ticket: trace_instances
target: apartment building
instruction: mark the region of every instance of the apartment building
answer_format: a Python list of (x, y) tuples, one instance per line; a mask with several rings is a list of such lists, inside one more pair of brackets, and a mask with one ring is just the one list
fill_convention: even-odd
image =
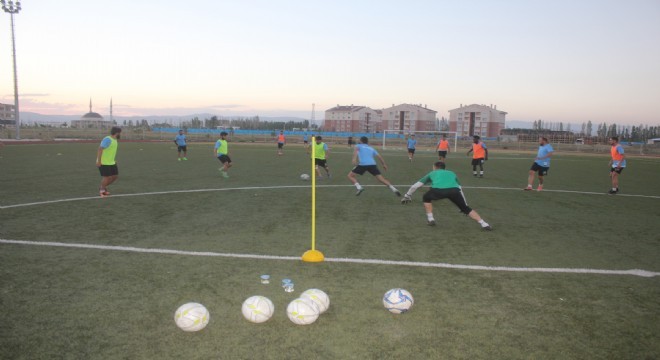
[(449, 110), (449, 130), (457, 132), (459, 136), (469, 136), (478, 135), (482, 137), (496, 137), (500, 135), (500, 131), (505, 128), (505, 117), (508, 113), (497, 109), (497, 105), (492, 106), (473, 104), (464, 106), (461, 104), (459, 108)]
[(406, 104), (394, 105), (393, 103), (392, 107), (388, 108), (382, 110), (382, 130), (400, 130), (405, 132), (420, 131), (436, 131), (438, 128), (437, 115), (437, 111), (429, 109), (424, 105)]
[(5, 125), (15, 125), (15, 105), (13, 104), (4, 104), (0, 103), (0, 124)]
[(365, 106), (355, 106), (353, 105), (347, 106), (338, 105), (325, 111), (325, 115), (323, 127), (324, 131), (349, 132), (376, 132), (381, 130), (380, 126), (381, 120), (381, 111), (372, 109)]

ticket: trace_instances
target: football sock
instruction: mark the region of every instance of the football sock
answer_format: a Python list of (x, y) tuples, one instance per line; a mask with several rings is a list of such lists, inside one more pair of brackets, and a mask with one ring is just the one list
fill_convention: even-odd
[(434, 221), (434, 217), (432, 213), (427, 213), (427, 220), (430, 221)]
[(362, 187), (359, 183), (355, 183), (355, 185), (357, 189), (358, 190), (362, 189)]
[(479, 220), (479, 224), (483, 227), (487, 227), (490, 225), (487, 223), (482, 219), (483, 220)]

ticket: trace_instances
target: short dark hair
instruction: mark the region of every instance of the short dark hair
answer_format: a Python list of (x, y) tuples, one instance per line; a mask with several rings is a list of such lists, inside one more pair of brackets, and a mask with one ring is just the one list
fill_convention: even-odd
[(548, 142), (548, 139), (545, 137), (541, 137), (542, 140), (546, 142)]
[(446, 168), (446, 164), (445, 163), (441, 161), (438, 161), (434, 163), (434, 167), (440, 169), (444, 169)]
[(619, 140), (618, 136), (613, 136), (611, 137), (610, 138), (610, 139), (615, 141), (618, 142)]
[(224, 131), (223, 130), (220, 134), (221, 136), (225, 136), (229, 134), (228, 133)]
[(480, 136), (476, 135), (474, 135), (473, 138), (477, 140), (481, 139), (480, 138)]
[(368, 144), (368, 138), (366, 136), (362, 136), (360, 139), (361, 142), (365, 144)]
[(112, 127), (111, 130), (110, 134), (113, 135), (117, 134), (122, 132), (122, 129), (119, 127)]
[(314, 138), (316, 139), (314, 140), (322, 140), (322, 136), (318, 136)]

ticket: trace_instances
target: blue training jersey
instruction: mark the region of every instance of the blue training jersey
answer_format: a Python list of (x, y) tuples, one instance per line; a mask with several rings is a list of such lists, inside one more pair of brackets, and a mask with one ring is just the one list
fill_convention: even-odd
[[(612, 163), (612, 167), (626, 167), (626, 160), (624, 157), (622, 160), (618, 160), (613, 157)], [(615, 150), (614, 151), (619, 154), (622, 155), (624, 154), (624, 149), (622, 145), (618, 144), (615, 148)]]
[(359, 165), (367, 166), (370, 165), (377, 165), (375, 158), (374, 157), (379, 153), (374, 149), (366, 144), (359, 144), (355, 146), (358, 153)]
[(111, 145), (112, 141), (111, 137), (107, 136), (102, 140), (102, 141), (100, 145), (101, 148), (106, 149)]
[(415, 146), (417, 142), (417, 140), (413, 139), (408, 139), (407, 144), (407, 148), (410, 149), (415, 149)]
[(554, 151), (554, 150), (550, 144), (546, 144), (542, 146), (539, 146), (539, 149), (537, 154), (537, 158), (543, 158), (541, 159), (537, 159), (536, 158), (535, 163), (543, 167), (549, 167), (551, 158), (550, 157), (544, 158), (546, 156)]
[(186, 136), (184, 135), (177, 135), (175, 138), (175, 142), (176, 142), (178, 146), (186, 146)]

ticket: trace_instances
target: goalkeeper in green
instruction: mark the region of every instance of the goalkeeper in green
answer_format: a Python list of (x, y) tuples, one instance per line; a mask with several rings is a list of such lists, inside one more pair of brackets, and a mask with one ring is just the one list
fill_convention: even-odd
[(433, 164), (433, 170), (418, 181), (409, 189), (401, 201), (403, 205), (411, 202), (413, 193), (419, 188), (426, 184), (431, 184), (431, 188), (423, 196), (423, 200), (429, 226), (435, 226), (436, 222), (433, 215), (432, 200), (450, 199), (460, 210), (463, 213), (479, 223), (483, 230), (491, 230), (490, 225), (483, 220), (476, 211), (468, 206), (455, 173), (445, 169), (446, 166), (444, 162), (439, 161)]

